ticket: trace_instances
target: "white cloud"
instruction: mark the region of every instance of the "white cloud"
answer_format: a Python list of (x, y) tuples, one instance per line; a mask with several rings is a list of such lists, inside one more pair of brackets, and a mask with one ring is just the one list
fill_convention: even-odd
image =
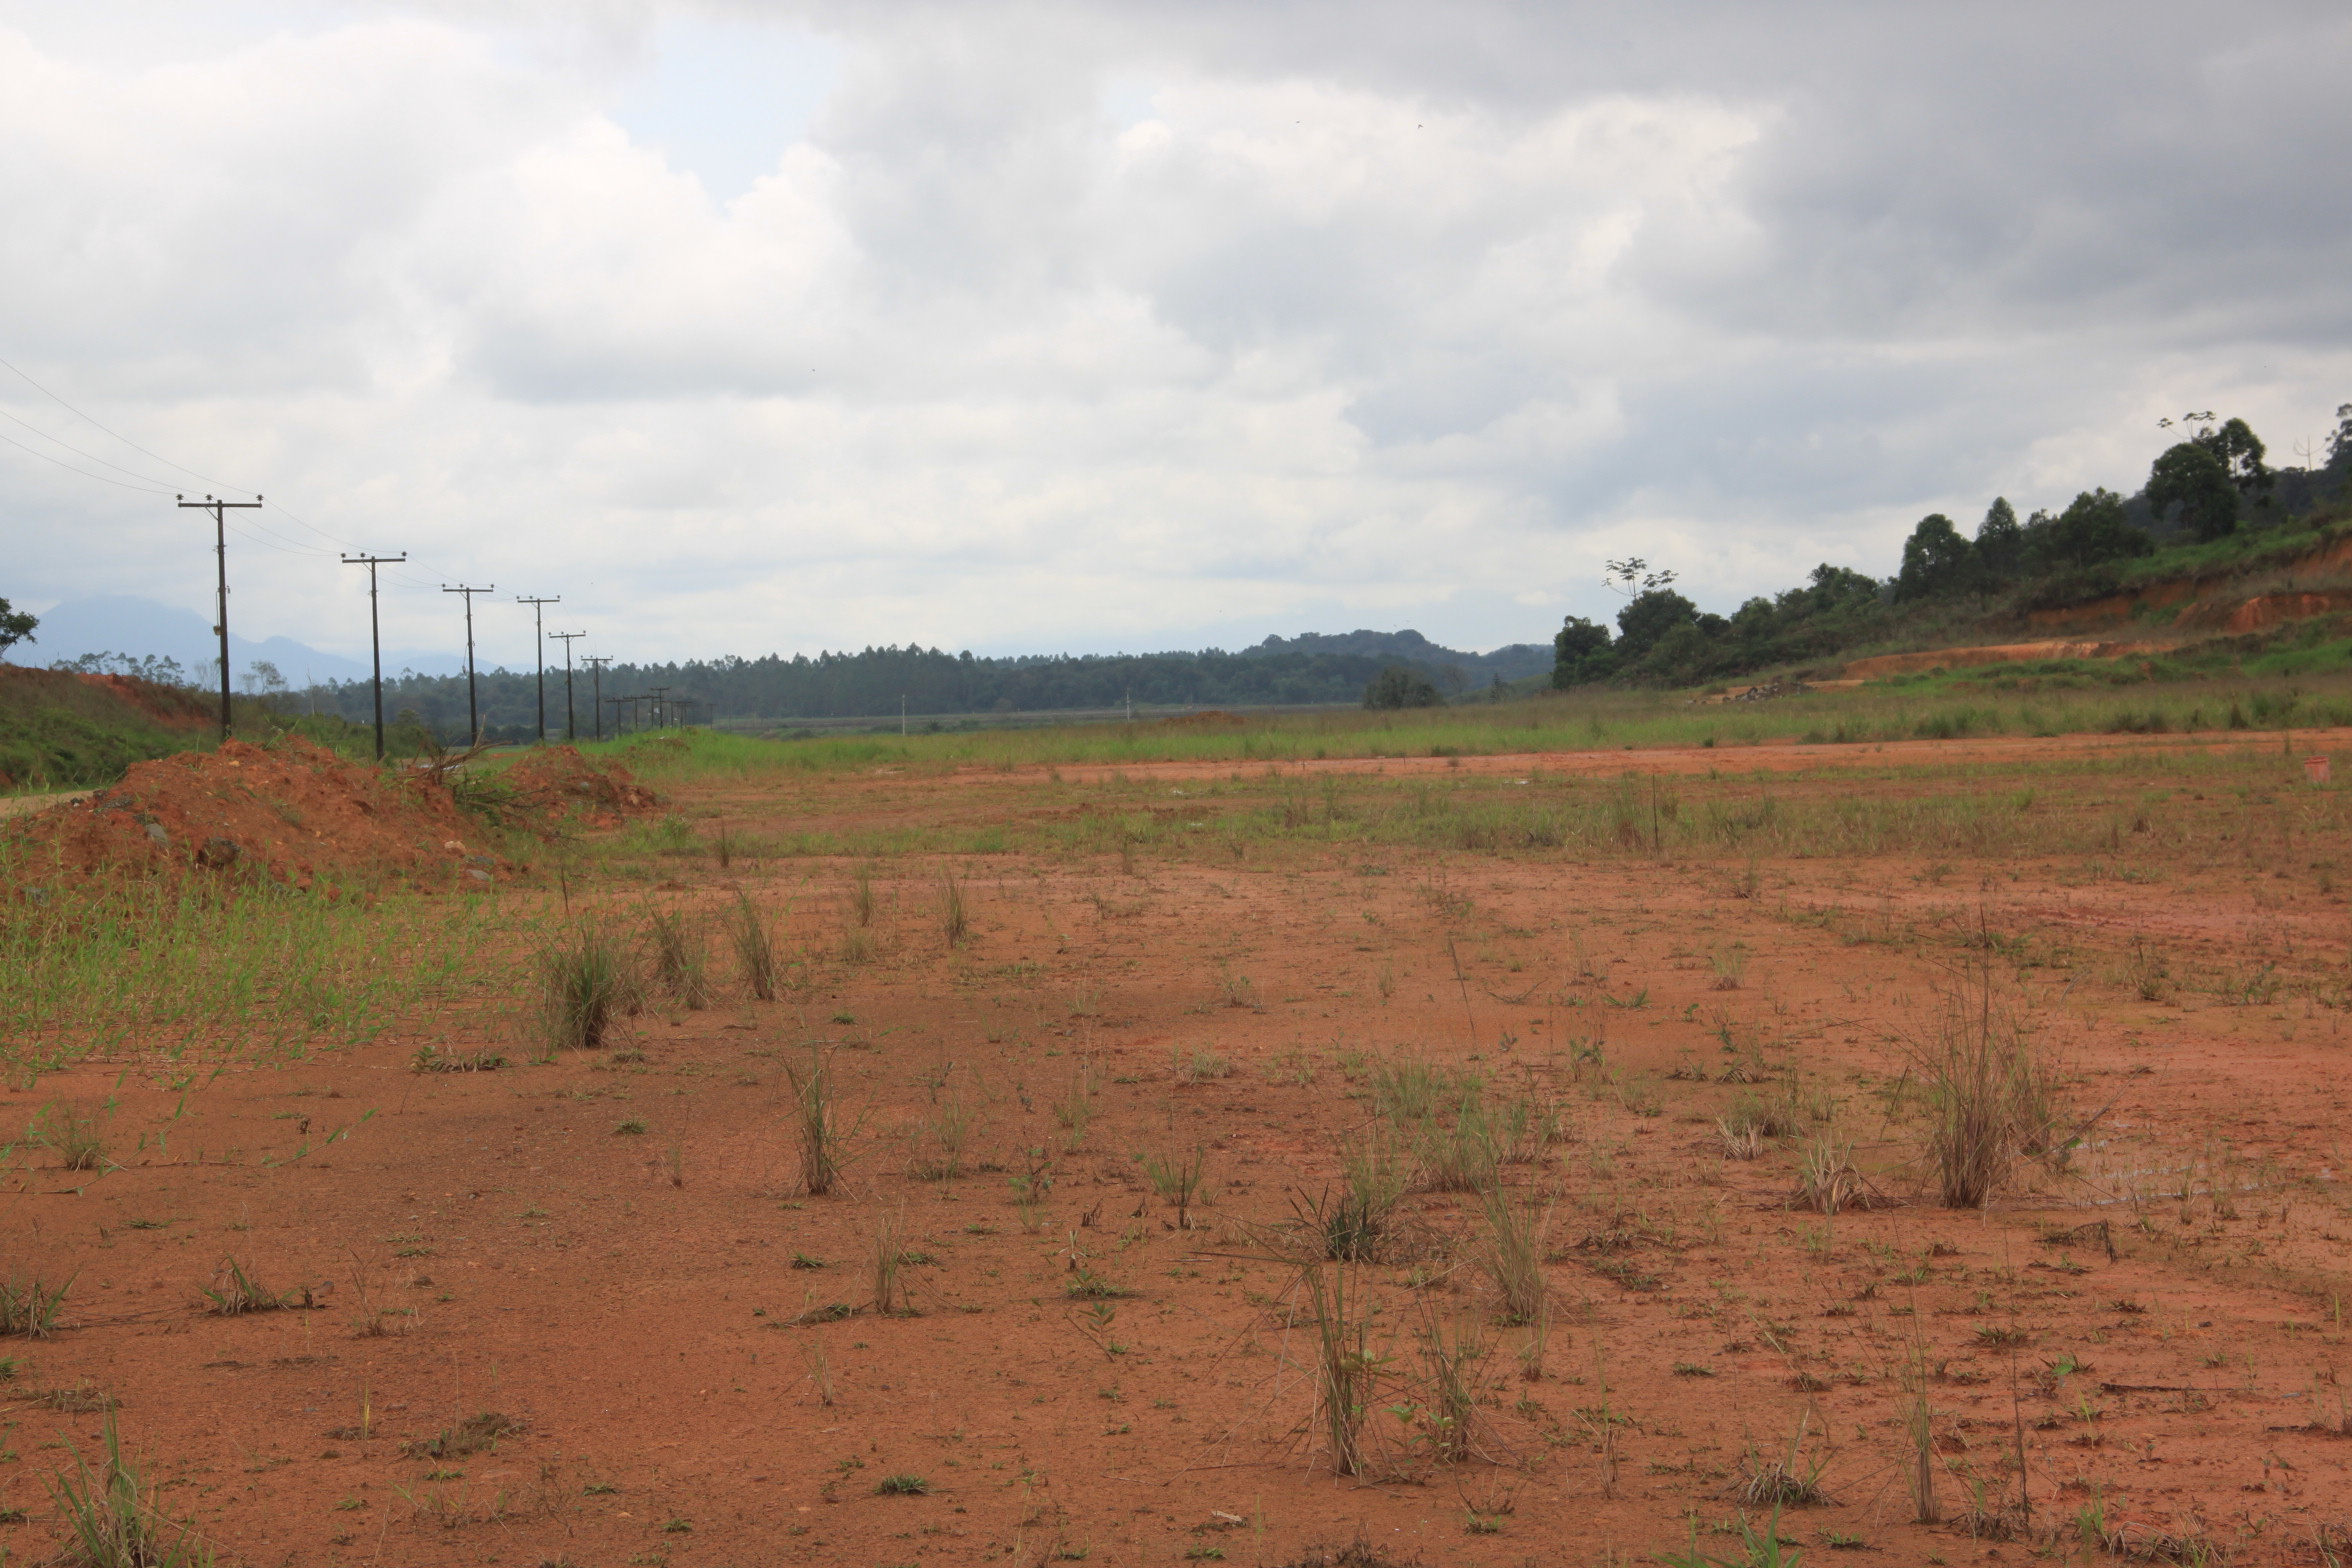
[[(198, 32), (133, 4), (0, 10), (0, 282), (14, 305), (0, 352), (140, 444), (228, 483), (258, 485), (340, 539), (420, 558), (386, 608), (388, 641), (419, 646), (456, 635), (441, 575), (566, 596), (564, 612), (626, 657), (906, 641), (995, 648), (1138, 647), (1377, 622), (1475, 646), (1545, 636), (1563, 610), (1606, 613), (1597, 563), (1628, 550), (1670, 564), (1712, 606), (1786, 585), (1822, 558), (1884, 571), (1908, 523), (1931, 508), (1973, 518), (1996, 489), (2029, 506), (2137, 478), (2158, 442), (2151, 411), (2228, 404), (2286, 448), (2352, 387), (2352, 319), (2337, 287), (2352, 230), (2333, 165), (2351, 127), (2348, 25), (2296, 4), (2244, 8), (2219, 30), (2185, 7), (1901, 14), (1859, 6), (1584, 8), (1036, 5), (497, 7), (286, 0)], [(12, 578), (19, 602), (128, 590), (201, 608), (211, 565), (188, 515), (0, 447)], [(361, 645), (360, 584), (323, 540), (265, 513), (281, 539), (237, 543), (240, 625), (346, 650)], [(0, 408), (172, 487), (206, 484), (116, 445), (22, 386), (0, 386)], [(485, 624), (492, 656), (528, 659), (527, 625)]]

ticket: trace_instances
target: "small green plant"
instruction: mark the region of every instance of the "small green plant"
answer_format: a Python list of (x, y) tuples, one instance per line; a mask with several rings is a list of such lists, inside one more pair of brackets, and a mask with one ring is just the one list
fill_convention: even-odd
[(1336, 1195), (1327, 1193), (1317, 1200), (1293, 1199), (1293, 1206), (1321, 1256), (1334, 1261), (1377, 1262), (1385, 1248), (1406, 1183), (1404, 1169), (1389, 1135), (1376, 1128), (1351, 1141), (1341, 1152), (1343, 1187)]
[(637, 1002), (636, 975), (623, 946), (600, 926), (582, 923), (540, 954), (538, 1034), (545, 1060), (552, 1060), (558, 1051), (602, 1049), (614, 1022)]
[(212, 1304), (207, 1310), (214, 1315), (231, 1316), (293, 1308), (307, 1308), (317, 1305), (313, 1287), (305, 1286), (283, 1293), (269, 1291), (233, 1257), (224, 1257), (216, 1270), (211, 1286), (201, 1292)]
[(1362, 1427), (1387, 1361), (1371, 1352), (1369, 1307), (1347, 1264), (1311, 1264), (1302, 1269), (1300, 1282), (1314, 1334), (1315, 1423), (1328, 1445), (1329, 1459), (1336, 1475), (1356, 1475), (1365, 1462)]
[(1223, 1079), (1231, 1075), (1233, 1070), (1231, 1063), (1212, 1048), (1200, 1047), (1187, 1052), (1179, 1051), (1172, 1056), (1171, 1076), (1177, 1084), (1186, 1086)]
[(911, 1473), (902, 1473), (883, 1477), (874, 1488), (876, 1495), (891, 1496), (926, 1496), (931, 1490), (931, 1486), (925, 1477)]
[(937, 1148), (937, 1157), (920, 1173), (936, 1180), (951, 1180), (961, 1175), (964, 1152), (980, 1126), (981, 1117), (965, 1098), (959, 1085), (936, 1101), (924, 1125), (927, 1141)]
[(1198, 1199), (1205, 1172), (1206, 1149), (1197, 1146), (1187, 1154), (1164, 1155), (1148, 1152), (1137, 1157), (1147, 1182), (1158, 1196), (1177, 1207), (1176, 1228), (1183, 1231), (1192, 1227), (1191, 1209)]
[(642, 1119), (628, 1118), (616, 1124), (612, 1132), (617, 1136), (641, 1136), (647, 1134), (648, 1126)]
[(27, 1129), (27, 1141), (54, 1154), (62, 1169), (77, 1171), (97, 1170), (105, 1164), (107, 1147), (99, 1115), (83, 1115), (57, 1102), (50, 1102), (33, 1117)]
[(189, 1526), (169, 1520), (157, 1492), (123, 1456), (117, 1423), (109, 1414), (102, 1433), (102, 1464), (95, 1472), (77, 1451), (74, 1455), (74, 1472), (52, 1482), (52, 1494), (68, 1538), (66, 1548), (56, 1561), (80, 1568), (208, 1568), (215, 1561), (211, 1550), (193, 1535)]
[(1852, 1162), (1852, 1145), (1825, 1134), (1809, 1139), (1801, 1158), (1796, 1202), (1801, 1207), (1831, 1217), (1870, 1198), (1870, 1187)]
[(0, 1281), (0, 1336), (47, 1337), (54, 1331), (58, 1314), (72, 1284), (72, 1277), (52, 1285), (45, 1284), (38, 1274), (19, 1274), (13, 1270), (5, 1281)]

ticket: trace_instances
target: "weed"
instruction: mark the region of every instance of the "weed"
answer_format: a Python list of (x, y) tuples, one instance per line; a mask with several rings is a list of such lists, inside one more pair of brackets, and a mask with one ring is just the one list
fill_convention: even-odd
[(1449, 1122), (1434, 1117), (1415, 1123), (1414, 1150), (1421, 1188), (1431, 1191), (1485, 1192), (1494, 1186), (1503, 1155), (1492, 1119), (1474, 1089), (1462, 1098)]
[(1370, 1352), (1368, 1306), (1345, 1264), (1309, 1264), (1300, 1277), (1314, 1332), (1316, 1423), (1327, 1443), (1334, 1473), (1355, 1476), (1363, 1467), (1362, 1425), (1386, 1361)]
[(431, 1438), (412, 1440), (401, 1445), (400, 1452), (402, 1458), (444, 1460), (495, 1450), (499, 1439), (521, 1432), (523, 1423), (497, 1412), (484, 1411), (442, 1431)]
[(1172, 1056), (1171, 1073), (1176, 1084), (1188, 1086), (1222, 1079), (1231, 1075), (1233, 1068), (1228, 1061), (1211, 1048), (1199, 1047), (1188, 1053), (1179, 1051)]
[(963, 1154), (980, 1125), (980, 1117), (964, 1098), (959, 1087), (936, 1103), (923, 1127), (928, 1139), (938, 1147), (938, 1158), (921, 1173), (936, 1180), (952, 1180), (961, 1174)]
[(644, 1136), (648, 1131), (648, 1126), (642, 1119), (630, 1118), (617, 1123), (613, 1129), (614, 1136)]
[(1732, 1489), (1735, 1500), (1750, 1507), (1771, 1507), (1776, 1517), (1783, 1508), (1821, 1505), (1831, 1501), (1819, 1485), (1822, 1463), (1804, 1459), (1801, 1449), (1809, 1427), (1809, 1416), (1801, 1416), (1787, 1453), (1777, 1458), (1764, 1457), (1752, 1445), (1743, 1457), (1741, 1478)]
[(429, 1044), (419, 1048), (411, 1059), (410, 1070), (416, 1073), (469, 1073), (497, 1071), (509, 1066), (506, 1056), (482, 1050), (462, 1053), (444, 1053)]
[(846, 1129), (842, 1126), (834, 1092), (831, 1054), (812, 1043), (806, 1065), (785, 1064), (784, 1072), (793, 1097), (792, 1117), (803, 1189), (812, 1196), (823, 1196), (831, 1193), (843, 1169)]
[(1800, 1163), (1798, 1191), (1795, 1200), (1798, 1206), (1832, 1217), (1847, 1208), (1867, 1207), (1873, 1195), (1869, 1184), (1852, 1163), (1852, 1145), (1825, 1134), (1809, 1140)]
[(68, 1537), (66, 1548), (55, 1561), (77, 1568), (208, 1568), (215, 1561), (211, 1550), (192, 1535), (189, 1525), (174, 1524), (163, 1511), (158, 1494), (123, 1457), (118, 1427), (110, 1414), (103, 1429), (103, 1466), (96, 1472), (75, 1452), (75, 1474), (59, 1477), (51, 1489)]
[(1140, 1154), (1138, 1161), (1146, 1180), (1156, 1194), (1177, 1208), (1176, 1227), (1180, 1230), (1190, 1229), (1193, 1223), (1190, 1211), (1197, 1201), (1205, 1172), (1205, 1149), (1197, 1146), (1188, 1154)]
[(1930, 1116), (1928, 1151), (1942, 1203), (1953, 1208), (1982, 1208), (2009, 1180), (2017, 1157), (2050, 1149), (2055, 1119), (2051, 1104), (2051, 1075), (2013, 1018), (1994, 1006), (1990, 976), (1949, 996), (1934, 1039), (1914, 1052), (1917, 1069), (1927, 1088)]
[(713, 1000), (714, 993), (709, 977), (704, 934), (699, 922), (681, 911), (655, 909), (650, 915), (647, 931), (653, 980), (689, 1010), (701, 1010)]
[(97, 1170), (105, 1163), (107, 1147), (98, 1115), (81, 1115), (55, 1101), (41, 1108), (27, 1127), (27, 1141), (54, 1154), (62, 1169), (77, 1171)]
[(874, 1487), (875, 1495), (892, 1496), (916, 1496), (927, 1495), (931, 1490), (930, 1483), (922, 1476), (910, 1473), (901, 1473), (882, 1478)]
[(71, 1277), (52, 1286), (46, 1285), (38, 1274), (25, 1275), (12, 1271), (5, 1281), (0, 1281), (0, 1336), (49, 1337), (54, 1330), (59, 1311), (72, 1283)]
[(637, 1004), (638, 994), (636, 975), (623, 946), (601, 927), (583, 923), (540, 954), (538, 1038), (549, 1061), (560, 1051), (601, 1049), (616, 1018)]
[(310, 1308), (318, 1304), (313, 1286), (303, 1286), (284, 1293), (273, 1292), (262, 1286), (234, 1257), (225, 1257), (217, 1268), (211, 1286), (201, 1292), (212, 1304), (207, 1310), (214, 1315), (231, 1316), (292, 1308)]
[(850, 912), (856, 928), (864, 928), (871, 925), (875, 911), (872, 868), (861, 866), (854, 875), (850, 895)]
[(897, 1215), (885, 1215), (877, 1223), (870, 1261), (870, 1277), (873, 1295), (872, 1310), (882, 1317), (913, 1315), (901, 1274), (907, 1258), (903, 1244), (903, 1218)]
[(1056, 1123), (1067, 1135), (1067, 1148), (1075, 1151), (1082, 1142), (1093, 1113), (1091, 1096), (1093, 1089), (1091, 1069), (1082, 1068), (1071, 1077), (1064, 1094), (1054, 1102), (1053, 1113)]
[(943, 876), (941, 925), (947, 944), (951, 949), (961, 947), (968, 938), (970, 931), (965, 899), (961, 884), (952, 871)]
[(1338, 1196), (1309, 1205), (1304, 1213), (1326, 1259), (1367, 1263), (1379, 1259), (1405, 1186), (1405, 1171), (1390, 1139), (1376, 1131), (1355, 1140), (1341, 1152), (1343, 1187)]
[(773, 1001), (780, 990), (781, 965), (773, 937), (762, 915), (748, 894), (739, 892), (727, 926), (728, 941), (734, 952), (737, 970), (749, 995), (758, 1001)]
[(1504, 1321), (1515, 1324), (1543, 1325), (1548, 1313), (1548, 1292), (1542, 1266), (1550, 1214), (1532, 1203), (1521, 1204), (1497, 1187), (1486, 1192), (1483, 1205), (1487, 1231), (1478, 1259), (1501, 1298)]

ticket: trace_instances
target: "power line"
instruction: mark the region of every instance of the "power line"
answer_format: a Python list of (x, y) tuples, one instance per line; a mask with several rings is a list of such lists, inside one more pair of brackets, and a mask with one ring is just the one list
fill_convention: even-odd
[(0, 435), (0, 441), (82, 476), (149, 494), (172, 494), (168, 487), (155, 487), (112, 478), (106, 475), (90, 473), (50, 454), (45, 453), (5, 435)]

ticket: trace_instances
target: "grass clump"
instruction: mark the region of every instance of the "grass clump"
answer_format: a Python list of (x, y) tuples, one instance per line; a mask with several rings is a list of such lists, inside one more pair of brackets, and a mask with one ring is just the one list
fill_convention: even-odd
[(1363, 1423), (1374, 1399), (1385, 1359), (1371, 1353), (1369, 1308), (1345, 1264), (1316, 1264), (1303, 1268), (1300, 1282), (1314, 1334), (1315, 1425), (1328, 1446), (1329, 1460), (1336, 1475), (1356, 1475), (1364, 1469)]
[(926, 1478), (912, 1473), (901, 1473), (882, 1478), (875, 1486), (875, 1495), (890, 1496), (921, 1496), (930, 1494), (931, 1486)]
[(188, 1525), (173, 1522), (163, 1510), (158, 1493), (123, 1456), (118, 1426), (110, 1414), (103, 1429), (103, 1461), (96, 1471), (76, 1452), (73, 1472), (53, 1482), (52, 1493), (67, 1537), (63, 1550), (51, 1561), (63, 1568), (210, 1568), (215, 1559), (211, 1549), (194, 1537)]
[(961, 947), (969, 937), (970, 929), (965, 897), (960, 881), (951, 871), (943, 876), (942, 893), (941, 926), (947, 944), (951, 949)]
[(637, 1003), (637, 978), (625, 948), (601, 927), (583, 923), (540, 954), (538, 1036), (548, 1061), (562, 1050), (602, 1049), (616, 1020)]
[(715, 997), (709, 974), (705, 935), (699, 923), (682, 911), (654, 910), (648, 922), (647, 936), (655, 982), (689, 1010), (703, 1010)]
[(0, 1336), (49, 1337), (55, 1329), (57, 1317), (72, 1282), (71, 1277), (50, 1287), (36, 1274), (22, 1274), (12, 1271), (5, 1281), (0, 1281)]
[(460, 1053), (441, 1051), (429, 1044), (419, 1048), (410, 1061), (410, 1071), (417, 1073), (472, 1073), (498, 1071), (510, 1065), (506, 1056), (484, 1050)]
[(2014, 1018), (1995, 1004), (1988, 976), (1950, 995), (1933, 1038), (1914, 1050), (1915, 1070), (1925, 1086), (1929, 1119), (1925, 1153), (1940, 1202), (1950, 1208), (1981, 1208), (2011, 1181), (2018, 1158), (2060, 1152), (2052, 1074)]
[(728, 920), (727, 935), (745, 991), (756, 1001), (774, 1001), (779, 992), (782, 969), (773, 936), (759, 910), (747, 893), (739, 893)]
[(1542, 1326), (1548, 1318), (1548, 1289), (1542, 1267), (1549, 1214), (1532, 1203), (1521, 1203), (1499, 1188), (1487, 1191), (1483, 1205), (1487, 1232), (1478, 1255), (1480, 1266), (1497, 1290), (1506, 1323)]
[(877, 1224), (870, 1262), (870, 1278), (873, 1292), (872, 1309), (877, 1316), (913, 1316), (914, 1312), (901, 1274), (908, 1259), (903, 1243), (903, 1219), (896, 1215), (886, 1215)]
[(1391, 1138), (1376, 1131), (1351, 1143), (1342, 1153), (1342, 1189), (1317, 1200), (1293, 1203), (1323, 1259), (1345, 1262), (1378, 1262), (1390, 1241), (1396, 1209), (1406, 1188), (1406, 1171)]
[(233, 1257), (225, 1257), (217, 1268), (211, 1286), (201, 1292), (211, 1304), (206, 1310), (212, 1315), (235, 1316), (267, 1311), (310, 1308), (320, 1305), (314, 1287), (306, 1285), (281, 1293), (267, 1289)]
[(1191, 1209), (1198, 1200), (1205, 1173), (1205, 1149), (1197, 1146), (1187, 1154), (1140, 1154), (1138, 1161), (1147, 1182), (1158, 1196), (1177, 1207), (1176, 1229), (1184, 1230), (1192, 1228)]
[(79, 1114), (71, 1108), (52, 1102), (36, 1114), (27, 1128), (27, 1141), (54, 1154), (63, 1170), (87, 1171), (100, 1169), (106, 1162), (107, 1145), (101, 1129), (101, 1116)]
[(842, 1173), (847, 1129), (842, 1125), (834, 1086), (831, 1054), (811, 1044), (806, 1064), (786, 1064), (784, 1071), (792, 1096), (792, 1124), (803, 1190), (815, 1197), (832, 1193)]
[(413, 1440), (402, 1445), (400, 1452), (403, 1458), (443, 1460), (493, 1450), (501, 1438), (520, 1432), (524, 1423), (498, 1412), (484, 1411), (427, 1439)]

